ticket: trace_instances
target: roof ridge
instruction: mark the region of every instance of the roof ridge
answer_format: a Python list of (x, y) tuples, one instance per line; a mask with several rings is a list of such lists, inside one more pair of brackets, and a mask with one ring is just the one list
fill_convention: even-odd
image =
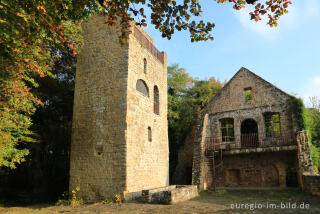
[(207, 112), (209, 107), (220, 95), (228, 86), (237, 75), (242, 72), (247, 72), (256, 77), (260, 80), (270, 85), (282, 93), (289, 97), (292, 95), (290, 95), (271, 83), (261, 77), (248, 69), (244, 67), (241, 67), (233, 76), (222, 88), (218, 93), (213, 96), (215, 97), (213, 97), (202, 111), (202, 113), (203, 113)]

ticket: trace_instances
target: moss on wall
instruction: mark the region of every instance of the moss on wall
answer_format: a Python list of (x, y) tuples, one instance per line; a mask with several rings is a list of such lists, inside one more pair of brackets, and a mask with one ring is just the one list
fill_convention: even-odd
[(304, 113), (305, 109), (303, 101), (301, 98), (298, 98), (294, 96), (290, 95), (291, 101), (291, 112), (292, 110), (294, 124), (296, 128), (296, 131), (301, 131), (305, 129), (306, 127), (304, 117)]

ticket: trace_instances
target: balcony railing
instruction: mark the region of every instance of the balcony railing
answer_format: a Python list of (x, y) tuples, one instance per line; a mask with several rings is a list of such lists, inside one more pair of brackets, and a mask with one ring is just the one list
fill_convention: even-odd
[(232, 137), (207, 137), (205, 141), (205, 149), (206, 153), (211, 152), (214, 150), (227, 150), (247, 148), (263, 148), (268, 147), (279, 146), (296, 145), (297, 143), (295, 135), (290, 132), (286, 133), (282, 133), (281, 137), (265, 137), (261, 139), (259, 138), (258, 134), (245, 134), (237, 135), (231, 138)]
[(164, 62), (164, 54), (157, 49), (153, 44), (154, 43), (150, 42), (148, 38), (134, 25), (134, 33), (133, 33), (136, 39), (152, 54), (163, 64)]

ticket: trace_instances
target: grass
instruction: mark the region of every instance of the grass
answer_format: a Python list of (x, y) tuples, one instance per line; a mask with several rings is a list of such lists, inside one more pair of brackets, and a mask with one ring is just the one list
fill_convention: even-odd
[[(179, 213), (260, 213), (320, 213), (320, 198), (318, 197), (307, 194), (298, 190), (217, 190), (216, 192), (210, 191), (201, 191), (198, 197), (188, 201), (171, 205), (145, 204), (130, 202), (132, 203), (113, 204), (99, 203), (74, 206), (57, 206), (50, 204), (36, 205), (24, 207), (19, 207), (15, 206), (9, 207), (0, 207), (0, 213), (20, 214), (21, 213), (40, 213), (38, 214), (47, 213), (108, 213), (157, 213), (162, 214)], [(287, 204), (290, 202), (291, 204), (295, 203), (299, 204), (306, 203), (310, 205), (310, 209), (295, 209), (289, 208), (267, 209), (265, 208), (253, 210), (244, 207), (237, 209), (232, 209), (232, 206), (238, 204), (247, 204), (254, 208), (253, 205), (258, 204), (276, 204), (280, 206), (281, 204)]]

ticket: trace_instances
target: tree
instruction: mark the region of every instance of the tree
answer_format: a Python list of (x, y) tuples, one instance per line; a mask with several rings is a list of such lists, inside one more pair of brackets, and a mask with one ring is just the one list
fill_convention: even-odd
[(0, 7), (0, 68), (1, 72), (0, 77), (0, 167), (4, 166), (14, 168), (16, 164), (20, 163), (25, 160), (25, 156), (29, 153), (23, 144), (37, 141), (37, 137), (30, 129), (32, 124), (31, 117), (34, 113), (37, 107), (43, 106), (43, 102), (36, 96), (36, 89), (39, 86), (35, 78), (48, 76), (54, 78), (56, 77), (50, 72), (54, 59), (60, 53), (49, 51), (53, 48), (68, 49), (76, 55), (77, 47), (81, 45), (80, 28), (79, 22), (89, 15), (90, 13), (97, 5), (90, 5), (93, 9), (87, 9), (81, 0), (67, 1), (53, 1), (35, 0), (31, 1), (17, 0), (1, 0)]
[(20, 204), (27, 204), (37, 202), (41, 202), (56, 201), (68, 188), (69, 178), (71, 130), (73, 103), (74, 85), (75, 67), (76, 57), (68, 51), (52, 49), (51, 52), (59, 52), (59, 55), (54, 58), (52, 73), (58, 78), (44, 77), (40, 77), (36, 78), (39, 85), (34, 92), (43, 101), (44, 106), (36, 110), (31, 117), (33, 124), (30, 129), (38, 134), (39, 143), (32, 143), (20, 145), (18, 149), (27, 149), (29, 152), (25, 162), (21, 163), (16, 169), (4, 168), (0, 169), (0, 200), (7, 202), (13, 201)]
[[(193, 17), (200, 17), (202, 12), (200, 1), (196, 0), (186, 0), (182, 1), (170, 0), (151, 0), (147, 2), (146, 0), (133, 0), (135, 1), (125, 0), (116, 1), (110, 0), (99, 0), (100, 3), (104, 9), (108, 23), (113, 24), (117, 22), (117, 17), (120, 17), (122, 29), (122, 38), (127, 39), (129, 22), (135, 19), (131, 15), (132, 13), (135, 17), (138, 25), (146, 26), (146, 15), (144, 7), (150, 8), (151, 12), (150, 19), (152, 24), (161, 32), (163, 37), (170, 39), (175, 30), (188, 30), (190, 33), (191, 41), (200, 41), (213, 40), (213, 37), (210, 33), (214, 27), (214, 23), (202, 20), (196, 21)], [(252, 0), (216, 0), (217, 3), (224, 3), (229, 2), (233, 4), (233, 8), (237, 10), (244, 8), (247, 4), (251, 4), (255, 6), (253, 12), (250, 12), (251, 19), (257, 21), (261, 20), (261, 16), (266, 15), (268, 16), (269, 20), (267, 24), (270, 26), (277, 26), (277, 22), (282, 15), (288, 12), (287, 8), (291, 1), (287, 0), (271, 0), (260, 3), (262, 1)]]
[(170, 179), (176, 165), (179, 148), (183, 145), (185, 138), (190, 131), (194, 123), (197, 116), (197, 112), (206, 106), (216, 93), (222, 89), (222, 83), (214, 78), (210, 78), (209, 80), (196, 80), (187, 73), (185, 69), (181, 68), (176, 64), (168, 67), (168, 127), (170, 158)]
[(305, 117), (306, 122), (306, 126), (308, 131), (310, 146), (311, 154), (313, 162), (314, 167), (317, 171), (318, 170), (320, 169), (320, 100), (316, 97), (311, 97), (310, 99), (312, 106), (312, 108), (306, 109)]
[[(137, 25), (146, 26), (146, 17), (144, 8), (148, 7), (151, 11), (150, 16), (151, 23), (161, 32), (163, 37), (170, 39), (175, 30), (189, 30), (192, 41), (199, 41), (213, 39), (211, 32), (214, 26), (212, 22), (196, 21), (192, 17), (200, 17), (202, 10), (199, 1), (193, 0), (186, 0), (182, 2), (173, 0), (150, 1), (140, 0), (63, 0), (52, 1), (44, 0), (34, 0), (30, 1), (20, 0), (1, 0), (0, 7), (0, 87), (0, 166), (15, 168), (16, 164), (20, 163), (25, 160), (28, 150), (18, 147), (25, 143), (37, 141), (37, 137), (30, 129), (32, 124), (31, 117), (37, 108), (43, 106), (43, 102), (38, 97), (35, 90), (38, 86), (36, 79), (47, 76), (56, 78), (51, 72), (54, 57), (60, 53), (50, 51), (56, 47), (67, 50), (76, 55), (82, 43), (80, 32), (80, 23), (92, 14), (99, 12), (105, 15), (107, 23), (111, 25), (119, 22), (122, 28), (120, 41), (124, 42), (130, 32), (128, 26), (135, 17)], [(261, 15), (268, 14), (270, 26), (275, 26), (280, 16), (287, 12), (287, 7), (291, 2), (287, 0), (269, 0), (262, 4), (258, 1), (242, 0), (229, 0), (237, 10), (243, 8), (247, 3), (255, 5), (255, 9), (251, 14), (251, 19), (258, 21)], [(228, 0), (217, 0), (218, 3), (224, 3)]]

